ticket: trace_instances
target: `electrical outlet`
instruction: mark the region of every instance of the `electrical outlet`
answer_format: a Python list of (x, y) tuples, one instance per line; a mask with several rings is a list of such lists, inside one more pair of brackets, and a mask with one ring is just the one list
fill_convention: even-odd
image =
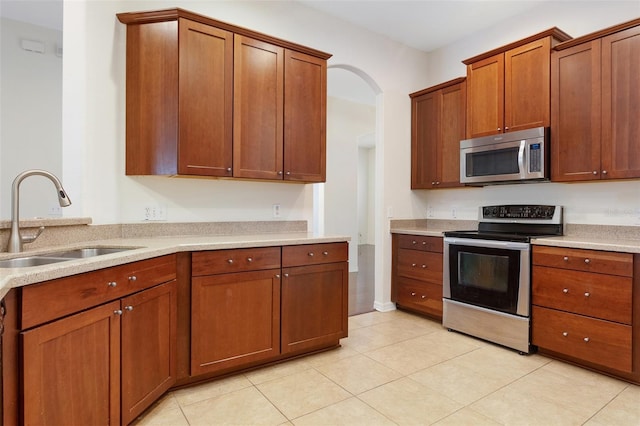
[(167, 220), (166, 207), (162, 206), (145, 206), (144, 211), (143, 220), (148, 221), (163, 221)]
[(51, 216), (62, 216), (62, 207), (61, 207), (58, 205), (53, 205), (49, 208), (49, 212), (48, 215)]
[(433, 218), (434, 216), (434, 208), (432, 206), (428, 206), (427, 209), (427, 218)]
[(451, 214), (452, 218), (457, 218), (457, 210), (455, 207), (451, 209)]
[(274, 204), (272, 205), (272, 209), (273, 217), (275, 218), (279, 218), (281, 215), (281, 208), (280, 204)]

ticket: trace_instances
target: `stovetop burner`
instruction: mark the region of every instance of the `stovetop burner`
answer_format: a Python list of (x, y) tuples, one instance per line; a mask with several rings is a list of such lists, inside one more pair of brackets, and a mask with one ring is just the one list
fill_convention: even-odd
[(563, 235), (562, 206), (536, 205), (499, 205), (479, 207), (479, 225), (477, 230), (448, 231), (444, 233), (445, 237), (450, 237), (493, 240), (497, 241), (530, 242), (531, 238), (545, 236), (556, 236)]

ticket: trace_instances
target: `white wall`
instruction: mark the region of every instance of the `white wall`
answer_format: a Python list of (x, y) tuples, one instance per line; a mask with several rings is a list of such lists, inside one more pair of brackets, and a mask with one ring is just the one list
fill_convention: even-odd
[[(14, 178), (24, 170), (38, 168), (47, 170), (61, 177), (62, 169), (62, 58), (56, 55), (56, 47), (62, 47), (62, 32), (10, 19), (2, 18), (0, 22), (1, 31), (0, 60), (0, 90), (1, 96), (0, 115), (0, 218), (9, 218), (11, 214), (11, 186)], [(20, 212), (21, 218), (56, 216), (61, 215), (56, 211), (51, 214), (50, 207), (59, 208), (55, 188), (48, 179), (37, 176), (24, 180), (20, 187), (21, 193)], [(43, 45), (45, 52), (41, 53), (26, 50), (21, 47), (22, 40), (35, 41)]]
[[(524, 185), (512, 185), (432, 191), (414, 191), (411, 197), (414, 208), (406, 218), (427, 218), (427, 207), (433, 212), (432, 218), (452, 219), (454, 207), (457, 219), (477, 219), (477, 206), (504, 203), (544, 203), (565, 205), (565, 221), (571, 223), (625, 225), (640, 225), (640, 180), (628, 181), (562, 184), (551, 183)], [(466, 74), (465, 65), (460, 61), (555, 26), (575, 37), (587, 34), (640, 16), (640, 1), (559, 1), (544, 3), (517, 19), (511, 19), (499, 26), (493, 27), (430, 54), (429, 71), (429, 86)]]

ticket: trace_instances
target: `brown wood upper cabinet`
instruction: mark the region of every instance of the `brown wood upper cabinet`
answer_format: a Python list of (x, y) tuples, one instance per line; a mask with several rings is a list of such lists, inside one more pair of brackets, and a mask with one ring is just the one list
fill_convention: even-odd
[(467, 138), (472, 138), (500, 133), (550, 125), (550, 54), (552, 46), (571, 37), (556, 27), (475, 57), (462, 61), (467, 67)]
[(326, 60), (332, 55), (177, 8), (159, 11), (117, 14), (119, 20), (127, 25), (127, 72), (126, 175), (175, 175), (242, 178), (315, 182), (325, 181), (326, 153)]
[(553, 181), (578, 181), (608, 179), (635, 178), (640, 177), (640, 130), (636, 117), (640, 108), (640, 78), (638, 58), (640, 54), (640, 19), (628, 22), (557, 45), (552, 55), (552, 154), (551, 177)]
[(460, 170), (459, 144), (460, 140), (465, 139), (465, 123), (466, 83), (464, 78), (459, 78), (442, 84), (410, 94), (412, 104), (411, 189), (426, 189), (447, 188), (460, 186)]

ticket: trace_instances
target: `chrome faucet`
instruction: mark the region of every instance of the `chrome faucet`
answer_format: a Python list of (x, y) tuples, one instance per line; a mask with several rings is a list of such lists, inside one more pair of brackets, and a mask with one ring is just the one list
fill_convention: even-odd
[(45, 228), (41, 226), (36, 235), (24, 237), (20, 234), (19, 223), (19, 187), (22, 181), (29, 176), (38, 175), (46, 177), (51, 180), (57, 191), (58, 199), (60, 207), (66, 207), (72, 204), (60, 181), (56, 176), (49, 172), (44, 170), (32, 169), (34, 170), (27, 170), (19, 174), (14, 180), (12, 186), (12, 204), (11, 227), (7, 251), (11, 253), (21, 252), (23, 248), (23, 244), (33, 242)]

